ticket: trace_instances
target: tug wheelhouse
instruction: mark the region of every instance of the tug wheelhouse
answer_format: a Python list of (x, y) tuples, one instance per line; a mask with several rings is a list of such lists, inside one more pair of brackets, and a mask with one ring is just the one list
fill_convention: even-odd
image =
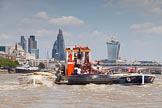
[(66, 48), (65, 52), (66, 50), (66, 74), (67, 76), (71, 76), (74, 72), (75, 69), (81, 69), (81, 73), (85, 72), (90, 73), (91, 71), (91, 62), (90, 64), (91, 56), (91, 49), (90, 51), (89, 47), (85, 46), (76, 46), (72, 47)]

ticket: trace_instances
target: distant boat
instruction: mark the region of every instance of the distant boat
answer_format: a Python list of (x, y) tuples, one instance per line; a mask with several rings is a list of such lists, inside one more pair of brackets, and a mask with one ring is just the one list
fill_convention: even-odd
[(30, 73), (38, 71), (40, 69), (37, 67), (32, 67), (27, 63), (25, 64), (24, 64), (21, 66), (16, 67), (15, 70), (16, 73)]
[(162, 71), (160, 70), (151, 70), (150, 73), (153, 74), (162, 74)]
[(54, 82), (55, 78), (56, 77), (52, 74), (47, 72), (36, 72), (32, 73), (25, 74), (18, 76), (18, 80), (20, 84), (26, 84), (41, 85), (52, 86)]

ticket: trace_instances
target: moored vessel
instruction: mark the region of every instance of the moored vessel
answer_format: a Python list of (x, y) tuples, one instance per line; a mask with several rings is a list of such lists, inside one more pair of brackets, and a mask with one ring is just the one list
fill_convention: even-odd
[(18, 73), (30, 73), (39, 71), (39, 68), (37, 67), (33, 67), (28, 64), (30, 63), (25, 63), (21, 66), (19, 66), (15, 68), (15, 72)]
[(37, 67), (16, 67), (15, 72), (18, 73), (30, 73), (38, 71), (40, 69)]

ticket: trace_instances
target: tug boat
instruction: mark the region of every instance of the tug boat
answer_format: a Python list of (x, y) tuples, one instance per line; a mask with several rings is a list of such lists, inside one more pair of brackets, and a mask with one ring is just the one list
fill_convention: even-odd
[[(113, 81), (112, 80), (111, 76), (104, 74), (96, 74), (96, 73), (92, 71), (92, 63), (90, 62), (91, 56), (91, 50), (86, 46), (73, 46), (75, 47), (66, 48), (66, 59), (65, 74), (66, 75), (61, 78), (59, 75), (55, 83), (57, 84), (61, 84), (76, 85), (81, 85), (93, 83), (94, 84), (112, 84)], [(62, 80), (60, 79), (65, 78)], [(61, 80), (58, 80), (59, 79)]]
[[(54, 83), (59, 84), (63, 83), (61, 84), (76, 85), (81, 85), (93, 83), (94, 84), (133, 84), (138, 84), (153, 83), (155, 76), (154, 75), (144, 74), (134, 73), (116, 74), (109, 73), (109, 72), (103, 69), (101, 68), (103, 67), (97, 67), (95, 68), (90, 61), (91, 57), (90, 53), (91, 51), (88, 47), (82, 46), (73, 46), (75, 47), (67, 48), (66, 49), (66, 60), (65, 71), (65, 75), (63, 81), (62, 78), (60, 76), (56, 79), (59, 79)], [(65, 82), (67, 83), (64, 83)]]
[(54, 82), (54, 80), (55, 78), (53, 74), (46, 72), (32, 72), (34, 73), (29, 73), (18, 76), (19, 85), (20, 84), (26, 84), (41, 85), (52, 86)]

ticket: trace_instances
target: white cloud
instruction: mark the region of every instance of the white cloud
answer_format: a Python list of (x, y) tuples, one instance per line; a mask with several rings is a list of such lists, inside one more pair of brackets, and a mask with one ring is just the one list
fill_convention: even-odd
[(84, 24), (84, 21), (81, 20), (76, 17), (72, 16), (61, 16), (63, 17), (55, 18), (51, 18), (49, 21), (50, 24), (63, 25), (80, 25)]
[(107, 3), (105, 4), (104, 5), (108, 7), (114, 8), (118, 11), (134, 12), (139, 13), (143, 15), (149, 15), (156, 14), (160, 15), (158, 14), (162, 13), (162, 7), (161, 9), (162, 1), (160, 0), (107, 0)]
[(80, 25), (84, 24), (84, 21), (74, 16), (68, 16), (54, 17), (49, 17), (47, 13), (45, 12), (40, 12), (38, 13), (37, 13), (30, 18), (24, 18), (22, 21), (22, 23), (31, 24), (35, 25), (36, 24), (48, 24), (61, 26), (64, 25), (70, 26), (75, 25)]
[(145, 22), (147, 23), (139, 24), (134, 24), (130, 26), (130, 29), (139, 30), (143, 29), (147, 29), (155, 25), (151, 24), (153, 23)]
[[(46, 36), (57, 36), (58, 32), (59, 33), (58, 29), (56, 32), (56, 30), (44, 29), (39, 29), (41, 30), (37, 30), (33, 33), (37, 36), (43, 37)], [(74, 35), (70, 32), (64, 30), (63, 33), (64, 38), (65, 37), (72, 36)]]
[(113, 0), (107, 0), (105, 4), (103, 5), (106, 7), (112, 7), (113, 5)]
[(49, 31), (45, 29), (40, 29), (42, 30), (37, 30), (35, 34), (38, 36), (42, 36), (49, 33)]
[(0, 35), (0, 39), (8, 39), (10, 37), (6, 34), (2, 33)]
[(71, 36), (75, 35), (74, 34), (70, 32), (66, 31), (64, 31), (63, 34), (64, 37)]
[(40, 24), (42, 22), (38, 19), (30, 18), (25, 18), (20, 22), (27, 24), (32, 24), (33, 25)]
[(146, 32), (154, 34), (162, 35), (162, 26), (155, 26), (151, 28)]
[(105, 33), (104, 33), (96, 30), (92, 32), (91, 35), (94, 36), (100, 36), (98, 37), (105, 35)]
[[(95, 41), (100, 40), (101, 40), (104, 42), (108, 41), (113, 38), (114, 39), (118, 40), (117, 37), (118, 37), (118, 33), (107, 33), (100, 31), (96, 30), (92, 32), (88, 35), (92, 37), (92, 38), (96, 37), (94, 38), (99, 38)], [(102, 38), (101, 39), (101, 37), (102, 37)], [(102, 39), (103, 39), (104, 40), (102, 40)]]
[(152, 23), (151, 23), (147, 22), (149, 23), (138, 24), (134, 24), (130, 26), (130, 29), (134, 31), (139, 33), (143, 33), (149, 35), (154, 35), (152, 34), (157, 35), (161, 35), (162, 33), (162, 25), (156, 25)]
[(40, 12), (36, 14), (35, 13), (34, 17), (44, 19), (48, 19), (49, 17), (46, 12)]

